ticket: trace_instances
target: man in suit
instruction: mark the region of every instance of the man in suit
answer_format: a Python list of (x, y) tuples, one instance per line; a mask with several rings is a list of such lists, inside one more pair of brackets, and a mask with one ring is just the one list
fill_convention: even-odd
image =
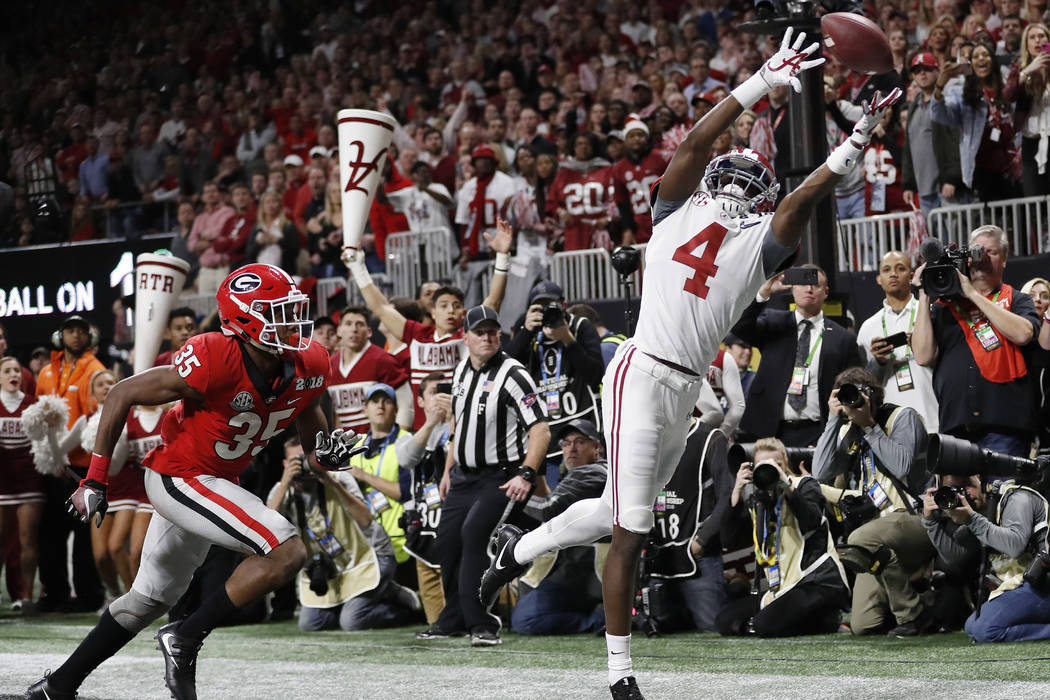
[[(815, 446), (827, 418), (827, 403), (837, 374), (848, 367), (862, 365), (854, 335), (840, 325), (824, 317), (822, 309), (829, 292), (827, 275), (816, 265), (804, 265), (818, 272), (818, 285), (785, 286), (780, 275), (766, 282), (733, 330), (733, 334), (761, 350), (762, 360), (750, 388), (747, 405), (740, 427), (743, 432), (753, 437), (777, 437), (787, 446)], [(772, 295), (790, 288), (795, 304), (795, 311), (768, 309), (766, 303)]]

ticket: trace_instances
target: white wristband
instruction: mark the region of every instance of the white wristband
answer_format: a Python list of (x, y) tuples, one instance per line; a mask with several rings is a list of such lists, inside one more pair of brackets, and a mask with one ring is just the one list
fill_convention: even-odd
[(859, 156), (863, 153), (864, 148), (859, 148), (850, 141), (852, 140), (848, 139), (834, 149), (827, 159), (826, 164), (831, 171), (838, 175), (843, 176), (849, 174), (857, 164)]
[(754, 74), (740, 85), (734, 89), (730, 93), (742, 106), (745, 110), (749, 109), (765, 95), (769, 92), (770, 88), (769, 84), (762, 78), (760, 67), (759, 72)]
[(357, 285), (361, 289), (373, 284), (372, 278), (363, 261), (353, 261), (348, 267)]
[(495, 272), (505, 274), (509, 271), (510, 255), (507, 253), (497, 253), (495, 257)]

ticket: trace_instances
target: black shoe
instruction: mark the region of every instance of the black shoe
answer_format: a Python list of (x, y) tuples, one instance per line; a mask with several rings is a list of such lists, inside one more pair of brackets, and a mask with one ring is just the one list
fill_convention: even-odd
[(523, 532), (515, 526), (508, 524), (504, 524), (498, 528), (494, 536), (496, 554), (492, 563), (482, 576), (478, 596), (483, 607), (487, 610), (491, 607), (502, 587), (526, 571), (527, 565), (518, 564), (512, 555), (517, 542), (523, 537)]
[(610, 691), (614, 700), (644, 700), (644, 696), (641, 693), (638, 687), (634, 676), (629, 676), (610, 686)]
[(475, 647), (492, 646), (501, 645), (501, 639), (498, 633), (486, 630), (482, 630), (471, 634), (471, 646)]
[(901, 624), (889, 631), (887, 636), (893, 638), (904, 639), (914, 637), (927, 633), (933, 626), (934, 621), (932, 616), (927, 609), (922, 611), (916, 618), (911, 621)]
[(181, 620), (160, 627), (155, 637), (165, 661), (165, 682), (174, 700), (197, 700), (195, 685), (195, 675), (197, 655), (203, 643), (203, 639), (188, 639), (177, 635)]
[(415, 633), (415, 638), (421, 640), (446, 639), (448, 638), (462, 636), (462, 632), (452, 632), (444, 630), (435, 624), (424, 630)]
[(25, 700), (76, 700), (78, 694), (74, 691), (70, 692), (62, 692), (52, 689), (49, 684), (49, 679), (50, 671), (47, 671), (42, 679), (29, 686), (24, 695)]

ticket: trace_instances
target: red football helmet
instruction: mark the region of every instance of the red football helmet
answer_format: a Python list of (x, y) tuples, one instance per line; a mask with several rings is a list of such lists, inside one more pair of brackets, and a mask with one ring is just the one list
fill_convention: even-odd
[(309, 298), (297, 288), (293, 279), (284, 270), (268, 264), (254, 263), (239, 268), (228, 275), (217, 292), (219, 318), (223, 334), (239, 337), (265, 351), (276, 354), (286, 350), (301, 351), (310, 346), (313, 322), (309, 318)]

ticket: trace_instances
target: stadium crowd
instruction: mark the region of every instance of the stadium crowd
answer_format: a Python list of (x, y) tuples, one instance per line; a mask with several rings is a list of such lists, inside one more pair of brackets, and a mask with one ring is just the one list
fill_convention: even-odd
[[(652, 232), (648, 190), (692, 125), (762, 64), (776, 45), (735, 28), (754, 8), (716, 2), (459, 4), (211, 3), (187, 1), (101, 19), (83, 7), (45, 47), (0, 63), (0, 245), (16, 246), (172, 231), (171, 251), (193, 265), (188, 289), (210, 295), (241, 263), (266, 262), (303, 277), (344, 276), (335, 111), (350, 107), (389, 111), (400, 124), (364, 240), (367, 271), (382, 272), (390, 233), (445, 229), (456, 246), (454, 277), (425, 281), (414, 298), (388, 298), (353, 272), (366, 303), (315, 321), (314, 338), (331, 353), (331, 382), (326, 398), (332, 425), (365, 433), (368, 448), (339, 479), (304, 468), (297, 443), (283, 435), (259, 455), (240, 481), (305, 532), (311, 557), (299, 581), (238, 622), (298, 617), (302, 630), (428, 623), (420, 639), (469, 634), (474, 645), (499, 644), (499, 627), (474, 600), (489, 533), (470, 529), (477, 514), (462, 494), (477, 486), (460, 455), (449, 456), (452, 372), (468, 353), (464, 331), (494, 326), (496, 317), (464, 318), (481, 299), (498, 311), (505, 289), (484, 274), (516, 247), (548, 253), (646, 242)], [(809, 283), (770, 279), (711, 365), (677, 483), (654, 507), (670, 513), (648, 547), (637, 624), (653, 633), (692, 628), (769, 637), (850, 629), (906, 637), (962, 627), (979, 642), (1050, 638), (1046, 580), (1025, 570), (1046, 559), (1047, 488), (1025, 460), (1047, 450), (1050, 281), (1038, 277), (1017, 290), (1002, 282), (1010, 241), (996, 226), (970, 233), (985, 255), (946, 304), (902, 251), (872, 251), (885, 304), (854, 331), (824, 315), (830, 277), (818, 268)], [(830, 58), (824, 69), (828, 145), (845, 140), (860, 103), (899, 85), (908, 95), (877, 131), (862, 163), (835, 193), (839, 218), (1050, 192), (1050, 35), (1038, 0), (920, 0), (916, 5), (883, 0), (864, 8), (888, 32), (896, 70), (879, 76), (855, 75)], [(159, 440), (160, 412), (135, 409), (104, 527), (79, 525), (62, 506), (94, 440), (91, 419), (127, 366), (102, 356), (98, 319), (71, 318), (26, 363), (0, 358), (0, 522), (8, 596), (27, 613), (97, 609), (131, 586), (151, 511), (141, 486), (141, 459)], [(521, 460), (538, 460), (540, 475), (511, 517), (532, 528), (602, 489), (606, 476), (599, 393), (603, 371), (621, 341), (595, 310), (543, 280), (531, 288), (501, 347), (484, 356), (517, 359), (534, 383), (540, 404), (516, 417), (521, 436), (547, 423), (549, 444), (510, 465), (505, 456), (472, 456), (512, 481)], [(520, 634), (600, 632), (604, 625), (597, 575), (604, 552), (600, 544), (538, 560), (496, 607)], [(714, 154), (745, 146), (787, 170), (786, 88), (778, 88), (715, 142)], [(979, 470), (926, 456), (937, 432), (1006, 456)], [(171, 616), (184, 616), (237, 565), (239, 556), (215, 550)], [(217, 322), (180, 307), (171, 314), (161, 364), (170, 364), (190, 337)], [(68, 422), (44, 427), (33, 448), (21, 414), (45, 395), (66, 399)], [(325, 545), (324, 530), (368, 560), (376, 580), (360, 579), (361, 560)], [(73, 532), (72, 591), (64, 547)], [(748, 451), (744, 460), (727, 459), (730, 443)], [(59, 468), (40, 475), (39, 452)], [(439, 517), (451, 494), (455, 517)], [(706, 438), (724, 435), (721, 452)]]

